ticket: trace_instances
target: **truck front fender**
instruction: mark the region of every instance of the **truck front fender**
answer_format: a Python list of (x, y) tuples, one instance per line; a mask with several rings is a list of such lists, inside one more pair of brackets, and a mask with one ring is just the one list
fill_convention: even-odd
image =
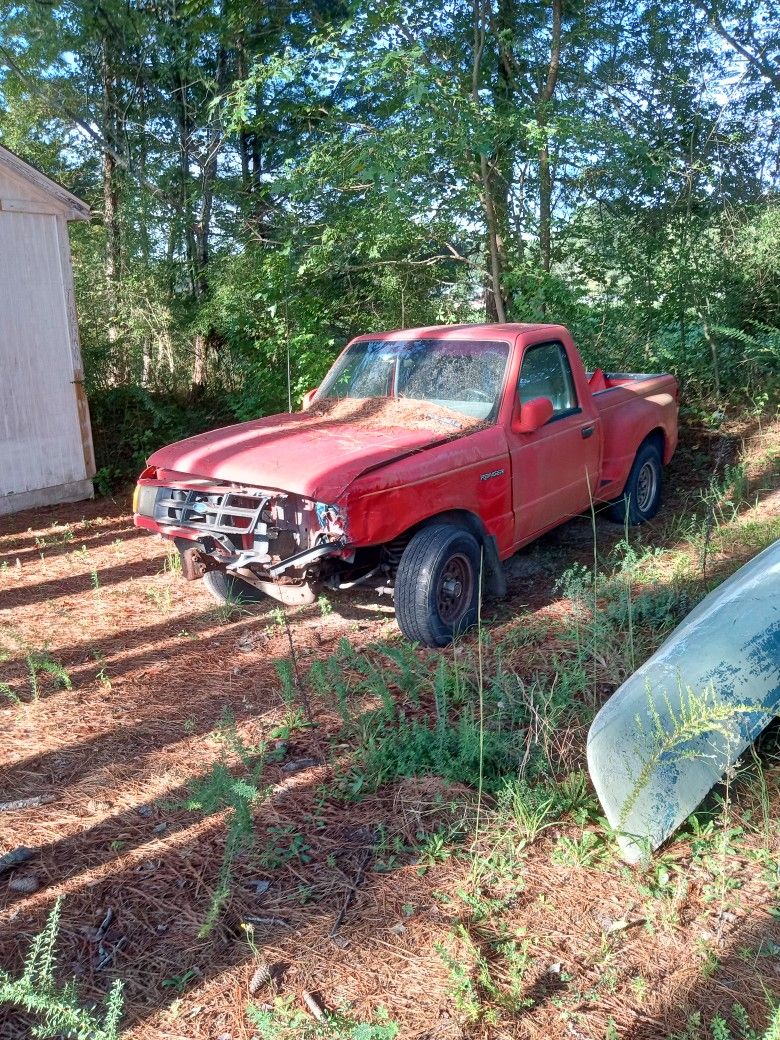
[(466, 510), (450, 510), (430, 517), (419, 525), (418, 529), (436, 523), (451, 523), (467, 530), (478, 540), (483, 552), (483, 588), (487, 595), (496, 598), (504, 598), (507, 590), (496, 538), (488, 532), (479, 516)]

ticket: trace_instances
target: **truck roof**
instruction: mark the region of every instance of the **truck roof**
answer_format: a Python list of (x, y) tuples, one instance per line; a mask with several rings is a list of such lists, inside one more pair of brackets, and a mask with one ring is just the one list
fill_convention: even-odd
[(469, 338), (480, 340), (513, 339), (518, 335), (544, 329), (552, 331), (563, 329), (560, 325), (536, 323), (484, 323), (482, 324), (462, 324), (440, 325), (407, 329), (368, 333), (355, 338), (359, 340), (390, 340), (399, 341), (432, 338), (462, 338), (465, 333)]

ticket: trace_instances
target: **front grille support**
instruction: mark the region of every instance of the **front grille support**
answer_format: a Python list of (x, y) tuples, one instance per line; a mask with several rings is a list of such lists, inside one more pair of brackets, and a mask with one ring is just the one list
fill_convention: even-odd
[(266, 536), (268, 526), (261, 521), (261, 515), (270, 500), (269, 494), (258, 497), (256, 506), (239, 505), (236, 500), (255, 499), (252, 495), (245, 492), (209, 492), (171, 488), (164, 488), (155, 503), (154, 516), (158, 523), (193, 528), (210, 534)]

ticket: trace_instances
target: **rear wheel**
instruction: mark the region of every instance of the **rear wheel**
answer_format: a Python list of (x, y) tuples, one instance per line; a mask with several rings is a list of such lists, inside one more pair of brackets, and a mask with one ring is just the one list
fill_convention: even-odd
[(638, 525), (643, 523), (655, 516), (660, 505), (662, 482), (662, 461), (660, 451), (654, 442), (646, 442), (639, 450), (632, 466), (623, 494), (609, 508), (608, 517), (616, 523)]
[(394, 596), (397, 621), (402, 632), (408, 639), (427, 646), (438, 647), (448, 645), (455, 636), (476, 624), (478, 611), (480, 568), (480, 547), (473, 534), (451, 524), (434, 524), (420, 530), (411, 538), (401, 557), (396, 575)]
[(220, 570), (209, 570), (204, 575), (202, 579), (204, 585), (212, 597), (221, 604), (229, 603), (233, 604), (254, 603), (262, 600), (266, 597), (261, 591), (243, 580)]

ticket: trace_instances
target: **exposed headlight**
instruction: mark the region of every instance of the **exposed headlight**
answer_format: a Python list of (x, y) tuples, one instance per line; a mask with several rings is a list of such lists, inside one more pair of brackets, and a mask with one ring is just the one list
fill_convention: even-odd
[(154, 512), (157, 493), (160, 489), (157, 486), (137, 484), (133, 496), (133, 513), (149, 517), (154, 517)]
[(320, 528), (330, 537), (341, 538), (345, 536), (346, 532), (347, 520), (345, 512), (341, 507), (324, 503), (318, 502), (315, 505), (315, 509)]

